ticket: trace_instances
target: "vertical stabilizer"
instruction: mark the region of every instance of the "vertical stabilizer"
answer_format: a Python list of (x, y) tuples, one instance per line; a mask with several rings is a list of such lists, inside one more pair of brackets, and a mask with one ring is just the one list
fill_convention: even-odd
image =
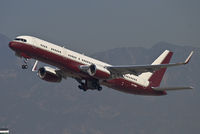
[[(144, 79), (149, 80), (151, 88), (152, 87), (158, 87), (160, 84), (164, 75), (164, 72), (165, 74), (167, 68), (163, 68), (161, 69), (156, 71), (152, 73), (151, 72), (143, 73), (139, 76)], [(167, 64), (169, 63), (171, 58), (173, 54), (173, 52), (168, 51), (170, 50), (165, 50), (152, 64), (152, 65), (163, 64)]]

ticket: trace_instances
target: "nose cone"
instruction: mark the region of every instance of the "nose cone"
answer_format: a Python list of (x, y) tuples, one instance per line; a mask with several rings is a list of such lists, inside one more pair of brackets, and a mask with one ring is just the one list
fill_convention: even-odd
[(13, 45), (12, 47), (12, 42), (9, 42), (8, 46), (12, 49)]
[(8, 45), (13, 51), (15, 49), (16, 45), (16, 43), (15, 43), (11, 41), (11, 43), (10, 41)]

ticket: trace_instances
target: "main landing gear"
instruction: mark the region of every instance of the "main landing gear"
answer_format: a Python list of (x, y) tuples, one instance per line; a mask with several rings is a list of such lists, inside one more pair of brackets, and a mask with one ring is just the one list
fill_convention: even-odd
[[(89, 90), (89, 88), (86, 86), (81, 84), (81, 85), (78, 86), (78, 88), (84, 91), (85, 91)], [(98, 87), (97, 88), (97, 90), (100, 91), (102, 90), (102, 87), (100, 86)], [(91, 89), (91, 90), (95, 90), (96, 88), (94, 89)]]
[(22, 65), (22, 69), (28, 69), (28, 64), (27, 66), (28, 59), (26, 57), (24, 60), (24, 64)]
[(96, 89), (99, 91), (103, 90), (102, 89), (102, 87), (100, 86)]
[(102, 88), (99, 83), (99, 80), (87, 80), (75, 79), (81, 84), (77, 87), (80, 89), (84, 91), (86, 91), (90, 89), (91, 90), (96, 90), (101, 91), (102, 89)]
[(88, 90), (87, 87), (86, 87), (82, 84), (78, 86), (78, 88), (84, 91), (87, 91)]

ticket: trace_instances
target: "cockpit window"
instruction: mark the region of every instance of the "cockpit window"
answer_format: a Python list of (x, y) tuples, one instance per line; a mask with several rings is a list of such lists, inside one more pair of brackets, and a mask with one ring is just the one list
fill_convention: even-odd
[(15, 40), (24, 42), (28, 42), (27, 41), (26, 39), (18, 38), (13, 39)]

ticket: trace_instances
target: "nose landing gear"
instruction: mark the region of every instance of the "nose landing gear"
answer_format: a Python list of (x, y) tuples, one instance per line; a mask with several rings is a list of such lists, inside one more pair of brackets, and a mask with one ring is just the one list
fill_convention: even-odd
[(24, 60), (24, 64), (22, 65), (22, 69), (28, 69), (28, 64), (27, 66), (28, 59), (26, 57)]
[(22, 69), (28, 69), (28, 65), (22, 65)]

